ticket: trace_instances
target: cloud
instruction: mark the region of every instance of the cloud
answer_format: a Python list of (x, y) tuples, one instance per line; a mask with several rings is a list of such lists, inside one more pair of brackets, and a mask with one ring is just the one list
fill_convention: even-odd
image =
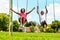
[[(47, 6), (48, 11), (47, 18), (47, 22), (50, 23), (54, 20), (54, 13), (53, 8), (53, 4), (51, 4)], [(54, 4), (55, 12), (55, 18), (56, 20), (60, 20), (60, 4), (56, 3)]]
[[(54, 6), (55, 6), (54, 9), (55, 7), (55, 12), (56, 16), (59, 16), (60, 14), (60, 4), (55, 3)], [(53, 8), (53, 4), (50, 4), (48, 7), (49, 14), (50, 13), (54, 14), (52, 13), (54, 13)]]
[(0, 12), (9, 13), (9, 0), (0, 0)]

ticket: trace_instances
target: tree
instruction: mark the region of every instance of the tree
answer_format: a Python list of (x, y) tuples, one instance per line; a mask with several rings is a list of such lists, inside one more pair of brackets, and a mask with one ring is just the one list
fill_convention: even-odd
[(8, 26), (9, 24), (9, 19), (10, 21), (9, 17), (10, 17), (8, 14), (4, 13), (0, 13), (0, 30), (7, 31)]
[(60, 26), (60, 22), (57, 20), (56, 20), (52, 22), (51, 28), (55, 30), (55, 31), (59, 30), (57, 29), (60, 28), (59, 24)]
[(27, 27), (31, 26), (35, 26), (36, 24), (36, 22), (29, 21), (31, 22), (28, 22), (24, 25)]
[(20, 24), (16, 21), (18, 20), (14, 20), (13, 23), (13, 31), (18, 31)]
[(60, 21), (58, 24), (58, 28), (60, 29)]

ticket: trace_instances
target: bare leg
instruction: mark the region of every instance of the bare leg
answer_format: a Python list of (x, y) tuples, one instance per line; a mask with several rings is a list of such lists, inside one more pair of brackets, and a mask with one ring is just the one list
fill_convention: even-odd
[(26, 32), (26, 27), (24, 26), (26, 22), (26, 20), (27, 19), (23, 18), (23, 22), (24, 32)]
[(19, 20), (22, 28), (22, 18), (19, 19), (21, 20)]

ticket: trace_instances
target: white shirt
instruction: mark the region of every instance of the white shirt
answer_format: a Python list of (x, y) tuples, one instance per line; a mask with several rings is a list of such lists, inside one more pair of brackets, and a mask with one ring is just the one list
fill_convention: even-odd
[(45, 16), (45, 12), (42, 16), (40, 13), (40, 18), (42, 23), (45, 19), (46, 21)]

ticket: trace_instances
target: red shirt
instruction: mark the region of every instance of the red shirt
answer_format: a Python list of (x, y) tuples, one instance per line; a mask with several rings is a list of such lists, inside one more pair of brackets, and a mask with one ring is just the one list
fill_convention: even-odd
[(28, 13), (19, 13), (20, 17), (22, 18), (26, 18), (27, 14)]

